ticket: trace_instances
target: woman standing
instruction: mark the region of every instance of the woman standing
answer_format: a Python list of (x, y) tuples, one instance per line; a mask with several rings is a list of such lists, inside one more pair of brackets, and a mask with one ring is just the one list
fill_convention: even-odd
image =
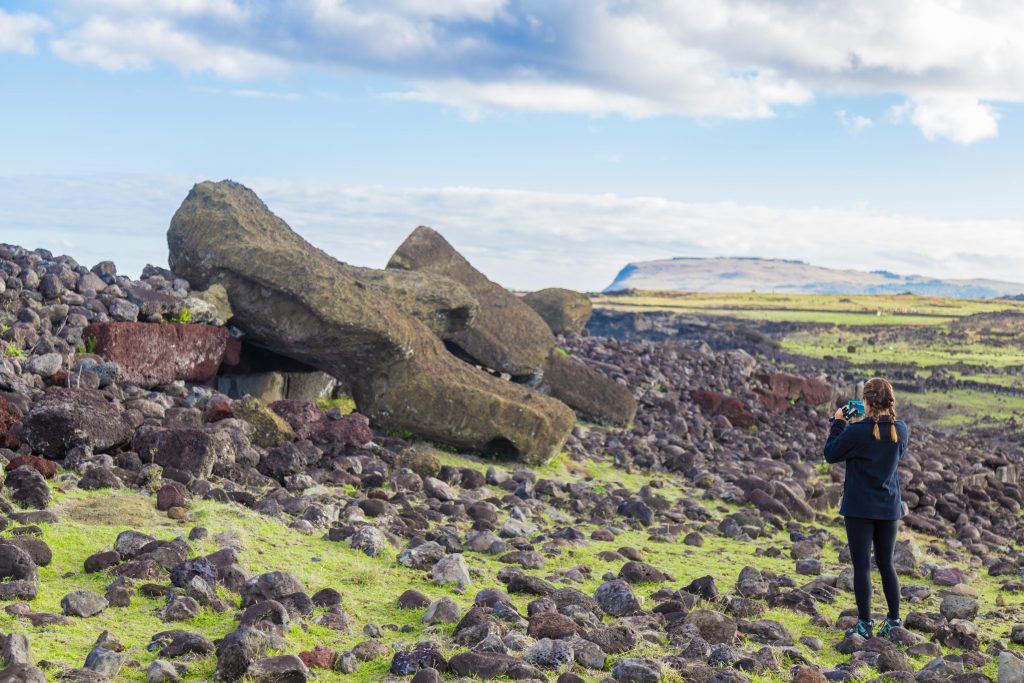
[(871, 550), (873, 546), (889, 613), (877, 635), (885, 637), (894, 626), (902, 625), (899, 615), (900, 590), (893, 559), (899, 521), (903, 513), (897, 468), (908, 447), (909, 429), (905, 422), (896, 418), (896, 401), (891, 383), (881, 378), (873, 378), (864, 385), (865, 420), (849, 424), (841, 408), (835, 413), (824, 449), (824, 458), (829, 463), (846, 462), (845, 480), (840, 513), (844, 516), (854, 574), (854, 589), (858, 613), (858, 623), (846, 635), (856, 633), (866, 638), (872, 638), (874, 625), (871, 615)]

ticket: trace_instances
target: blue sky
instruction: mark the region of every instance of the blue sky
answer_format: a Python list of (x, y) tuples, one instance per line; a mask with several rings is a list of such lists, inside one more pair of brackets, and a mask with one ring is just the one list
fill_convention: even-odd
[(0, 240), (65, 251), (86, 263), (112, 257), (128, 272), (166, 259), (166, 223), (193, 181), (231, 177), (249, 184), (303, 236), (349, 262), (380, 266), (415, 224), (431, 224), (498, 282), (523, 289), (554, 285), (599, 290), (625, 262), (671, 256), (750, 255), (804, 259), (821, 265), (966, 277), (1016, 278), (1024, 239), (1021, 156), (1024, 147), (1024, 13), (1014, 3), (991, 0), (968, 8), (943, 0), (910, 3), (817, 1), (721, 0), (683, 1), (353, 0), (57, 0), (0, 4)]

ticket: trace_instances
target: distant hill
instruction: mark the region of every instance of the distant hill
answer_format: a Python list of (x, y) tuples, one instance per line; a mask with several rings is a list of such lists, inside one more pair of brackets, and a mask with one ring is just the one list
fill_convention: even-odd
[(622, 269), (605, 292), (615, 292), (629, 289), (670, 291), (811, 293), (824, 294), (877, 294), (910, 292), (916, 294), (963, 298), (992, 298), (1024, 294), (1024, 284), (988, 279), (943, 279), (912, 275), (900, 275), (886, 271), (863, 271), (825, 268), (794, 260), (750, 258), (674, 258), (670, 259), (630, 263)]

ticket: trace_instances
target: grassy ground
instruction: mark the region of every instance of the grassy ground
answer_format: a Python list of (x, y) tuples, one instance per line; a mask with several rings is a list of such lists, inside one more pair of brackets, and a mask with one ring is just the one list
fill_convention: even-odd
[[(903, 365), (908, 367), (931, 369), (959, 364), (979, 368), (990, 367), (1001, 368), (1019, 366), (1024, 362), (1024, 355), (1018, 347), (998, 346), (981, 342), (964, 342), (943, 334), (925, 337), (886, 339), (872, 343), (868, 340), (877, 336), (873, 330), (861, 328), (856, 330), (838, 327), (830, 329), (815, 329), (787, 334), (780, 341), (780, 347), (785, 352), (822, 360), (827, 356), (842, 358), (857, 366), (874, 367), (885, 365)], [(848, 352), (850, 346), (856, 347), (854, 352)]]
[(947, 390), (905, 394), (906, 402), (924, 411), (932, 423), (941, 426), (955, 428), (988, 427), (1004, 424), (1011, 418), (1015, 418), (1019, 421), (1024, 415), (1024, 398), (990, 393), (977, 390), (961, 389), (949, 389)]
[[(88, 555), (112, 544), (118, 532), (132, 527), (166, 539), (186, 534), (192, 526), (201, 525), (211, 531), (208, 539), (194, 545), (197, 555), (214, 551), (224, 539), (233, 539), (241, 545), (241, 563), (254, 573), (286, 568), (301, 579), (309, 593), (328, 586), (342, 591), (344, 609), (355, 618), (357, 626), (351, 633), (340, 634), (315, 625), (294, 626), (288, 637), (293, 653), (324, 645), (343, 652), (367, 637), (360, 631), (370, 621), (384, 627), (384, 640), (398, 649), (426, 638), (449, 635), (453, 627), (427, 627), (420, 622), (421, 610), (399, 610), (395, 600), (404, 589), (417, 588), (433, 598), (450, 597), (466, 610), (476, 590), (499, 584), (494, 575), (504, 566), (488, 555), (467, 552), (467, 560), (474, 575), (474, 586), (464, 595), (431, 584), (426, 573), (408, 569), (395, 562), (396, 550), (374, 560), (341, 544), (298, 533), (283, 522), (236, 506), (203, 501), (193, 507), (187, 522), (173, 522), (155, 511), (153, 498), (126, 491), (81, 492), (58, 493), (55, 503), (62, 522), (44, 527), (44, 537), (54, 551), (54, 562), (42, 570), (42, 592), (32, 603), (33, 610), (59, 612), (62, 595), (86, 587), (101, 593), (111, 578), (103, 574), (83, 574), (82, 563)], [(698, 548), (653, 539), (639, 526), (619, 536), (614, 542), (589, 542), (551, 557), (541, 576), (577, 566), (590, 568), (590, 577), (576, 587), (592, 595), (606, 572), (616, 573), (622, 563), (601, 561), (597, 553), (626, 546), (639, 548), (649, 562), (673, 576), (672, 587), (682, 587), (699, 576), (714, 575), (722, 592), (730, 593), (741, 569), (747, 565), (794, 576), (785, 532), (746, 543), (705, 533), (705, 546)], [(178, 627), (219, 638), (234, 628), (235, 613), (215, 614), (206, 609), (192, 622), (165, 624), (156, 613), (164, 601), (137, 596), (129, 608), (109, 608), (96, 618), (74, 619), (69, 626), (34, 628), (5, 613), (0, 613), (0, 632), (27, 632), (36, 658), (80, 666), (100, 631), (109, 629), (125, 643), (132, 663), (118, 680), (143, 681), (145, 668), (157, 655), (144, 649), (153, 633)], [(580, 464), (562, 458), (536, 471), (538, 476), (635, 489), (652, 481), (650, 475), (623, 472), (608, 461)], [(780, 609), (770, 609), (764, 617), (782, 622), (794, 636), (813, 635), (825, 640), (826, 647), (817, 653), (798, 645), (811, 661), (830, 667), (848, 659), (831, 648), (839, 635), (835, 629), (810, 626), (808, 617)], [(354, 677), (318, 670), (316, 680), (379, 681), (386, 677), (390, 656), (363, 664)], [(994, 609), (999, 584), (985, 575), (971, 583), (981, 591), (982, 615)], [(671, 500), (696, 494), (684, 482), (660, 475), (661, 493)], [(215, 664), (213, 656), (190, 661), (188, 680), (212, 680)], [(839, 572), (838, 544), (828, 546), (822, 560), (826, 572)], [(835, 605), (822, 605), (822, 612), (833, 618), (852, 604), (852, 595), (844, 593)], [(1005, 622), (977, 620), (987, 637), (1004, 637)], [(553, 508), (544, 514), (540, 525), (553, 529), (567, 524)], [(736, 508), (710, 500), (705, 504), (717, 520)], [(655, 656), (666, 653), (658, 645), (646, 644), (632, 655)], [(448, 454), (441, 456), (449, 462), (486, 467), (486, 463)], [(829, 515), (820, 525), (840, 539), (843, 531)], [(759, 677), (759, 681), (789, 680), (785, 662), (781, 673)], [(771, 548), (785, 549), (781, 558), (765, 557), (762, 552)], [(512, 596), (524, 615), (529, 596)], [(588, 682), (603, 678), (592, 671), (577, 670)], [(647, 599), (657, 586), (638, 586), (638, 593)], [(932, 540), (909, 534), (924, 549)], [(1012, 610), (1019, 610), (1020, 597), (1009, 597)], [(577, 525), (588, 536), (595, 526)], [(938, 609), (934, 597), (927, 611)], [(412, 627), (411, 633), (400, 633), (400, 627)]]
[(923, 380), (940, 371), (981, 386), (919, 393), (901, 391), (901, 402), (919, 407), (938, 425), (958, 429), (1003, 423), (1010, 417), (1024, 417), (1024, 399), (1003, 395), (1007, 389), (1024, 387), (1022, 340), (1024, 335), (1024, 302), (1003, 300), (971, 300), (909, 295), (797, 295), (745, 293), (640, 292), (621, 295), (602, 295), (594, 298), (595, 306), (616, 310), (677, 312), (711, 319), (740, 319), (756, 327), (758, 323), (790, 323), (783, 333), (767, 325), (761, 330), (776, 342), (780, 351), (792, 359), (805, 359), (817, 363), (838, 359), (855, 375), (915, 375)]
[(828, 295), (806, 294), (660, 292), (638, 291), (630, 294), (594, 296), (593, 303), (597, 307), (621, 310), (667, 311), (780, 322), (812, 322), (847, 325), (928, 325), (943, 324), (968, 315), (1006, 311), (1024, 312), (1024, 302), (997, 300), (972, 300), (910, 295)]

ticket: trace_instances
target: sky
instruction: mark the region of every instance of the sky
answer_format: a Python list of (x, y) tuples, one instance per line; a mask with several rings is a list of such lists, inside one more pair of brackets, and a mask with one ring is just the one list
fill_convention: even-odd
[(519, 290), (555, 286), (599, 291), (626, 263), (677, 256), (754, 256), (799, 259), (819, 265), (940, 276), (1022, 280), (1024, 164), (1024, 2), (1004, 0), (404, 0), (0, 0), (0, 241), (72, 255), (86, 266), (109, 258), (133, 276), (147, 263), (165, 265), (167, 222), (195, 181), (230, 178), (246, 183), (302, 236), (346, 262), (380, 268), (415, 225), (431, 225), (492, 279)]

